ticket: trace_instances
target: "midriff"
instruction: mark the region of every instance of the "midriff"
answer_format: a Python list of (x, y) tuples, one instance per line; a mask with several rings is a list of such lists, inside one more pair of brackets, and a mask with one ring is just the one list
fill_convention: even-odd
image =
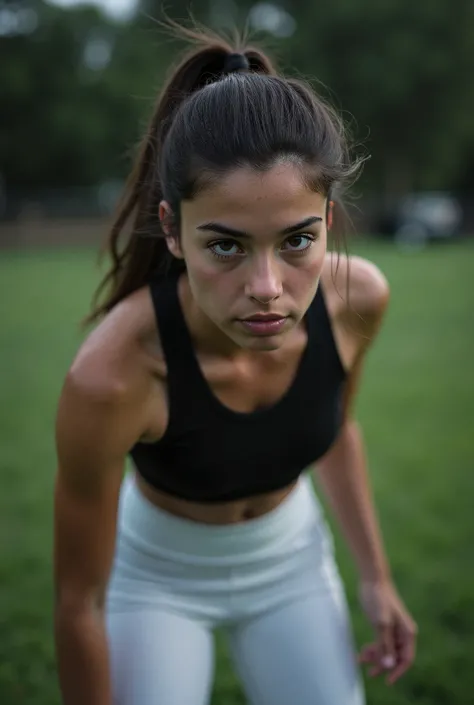
[(297, 480), (290, 485), (280, 490), (240, 500), (220, 503), (215, 502), (204, 504), (178, 498), (156, 489), (144, 480), (139, 474), (135, 473), (137, 485), (144, 497), (154, 505), (173, 515), (200, 523), (215, 525), (226, 525), (239, 523), (258, 518), (274, 510), (290, 493), (296, 484)]

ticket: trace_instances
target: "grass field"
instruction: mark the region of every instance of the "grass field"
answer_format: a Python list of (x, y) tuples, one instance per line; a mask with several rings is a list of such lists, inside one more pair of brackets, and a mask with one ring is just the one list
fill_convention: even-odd
[[(392, 287), (392, 300), (386, 324), (369, 358), (359, 402), (359, 416), (365, 430), (374, 488), (386, 542), (399, 588), (420, 627), (417, 663), (409, 674), (390, 690), (382, 683), (367, 682), (368, 704), (466, 705), (474, 700), (474, 377), (474, 291), (471, 281), (474, 263), (474, 247), (463, 243), (410, 255), (399, 253), (386, 244), (355, 244), (352, 249), (376, 262), (387, 275)], [(53, 651), (51, 573), (52, 493), (55, 466), (53, 427), (55, 407), (63, 377), (81, 338), (76, 324), (87, 306), (96, 277), (92, 252), (64, 250), (0, 255), (0, 391), (0, 704), (5, 705), (58, 705)], [(217, 679), (213, 703), (217, 705), (241, 705), (245, 702), (219, 639)], [(354, 571), (335, 526), (340, 566), (346, 578), (358, 643), (370, 636), (354, 597)]]

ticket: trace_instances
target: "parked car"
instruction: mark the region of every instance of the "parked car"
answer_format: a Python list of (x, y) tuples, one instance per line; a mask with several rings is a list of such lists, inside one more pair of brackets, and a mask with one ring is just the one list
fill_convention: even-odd
[(462, 209), (457, 199), (445, 192), (425, 192), (421, 193), (410, 194), (401, 200), (393, 212), (385, 214), (381, 221), (379, 230), (383, 236), (390, 237), (400, 246), (412, 248), (420, 248), (433, 241), (444, 241), (456, 237), (459, 233), (462, 220)]

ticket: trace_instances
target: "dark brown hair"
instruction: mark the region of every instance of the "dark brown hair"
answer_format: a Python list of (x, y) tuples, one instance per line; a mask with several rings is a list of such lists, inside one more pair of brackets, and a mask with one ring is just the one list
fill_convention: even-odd
[[(86, 322), (91, 323), (102, 317), (128, 295), (145, 285), (154, 275), (185, 266), (170, 255), (159, 221), (159, 202), (164, 199), (171, 205), (175, 220), (173, 224), (179, 237), (180, 202), (191, 198), (215, 177), (244, 164), (265, 171), (281, 156), (296, 158), (305, 171), (312, 188), (333, 199), (335, 190), (357, 174), (359, 163), (350, 160), (342, 122), (333, 109), (327, 104), (303, 81), (279, 76), (271, 60), (259, 49), (241, 44), (238, 38), (232, 43), (208, 32), (182, 28), (180, 33), (196, 45), (173, 70), (157, 101), (148, 129), (142, 141), (134, 168), (130, 175), (104, 250), (111, 260), (111, 265), (95, 295), (93, 309)], [(228, 57), (237, 53), (245, 55), (248, 67), (228, 74)], [(128, 225), (129, 231), (124, 244), (119, 243)]]

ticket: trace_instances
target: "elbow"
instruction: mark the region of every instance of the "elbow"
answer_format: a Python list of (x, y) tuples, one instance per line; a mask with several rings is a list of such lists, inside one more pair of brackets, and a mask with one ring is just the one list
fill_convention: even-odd
[(61, 621), (75, 621), (87, 615), (102, 613), (105, 605), (105, 591), (100, 589), (78, 590), (63, 589), (59, 588), (56, 593), (55, 605), (54, 607), (55, 617)]

